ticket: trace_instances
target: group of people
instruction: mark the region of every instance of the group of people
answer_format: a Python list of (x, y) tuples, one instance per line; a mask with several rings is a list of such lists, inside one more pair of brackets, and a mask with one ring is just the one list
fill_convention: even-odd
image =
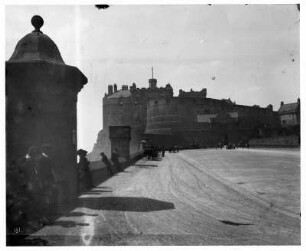
[(171, 153), (171, 152), (175, 153), (180, 151), (180, 146), (172, 145), (174, 146), (169, 147), (169, 153)]
[[(163, 158), (165, 156), (166, 148), (163, 146), (158, 146), (160, 147), (155, 146), (152, 144), (150, 145), (148, 145), (144, 147), (144, 149), (143, 156), (149, 158), (147, 159), (152, 159), (157, 158), (160, 154)], [(170, 153), (170, 148), (169, 151)]]
[(227, 149), (245, 148), (249, 148), (249, 144), (247, 143), (237, 142), (239, 143), (235, 144), (230, 142), (229, 143), (225, 145), (224, 143), (220, 142), (216, 145), (216, 149), (223, 149), (224, 146)]
[[(83, 192), (92, 188), (93, 186), (93, 182), (92, 177), (90, 171), (90, 163), (87, 158), (87, 151), (80, 148), (77, 152), (78, 157), (79, 155), (79, 160), (77, 165), (78, 175), (78, 192), (79, 194)], [(107, 170), (108, 170), (109, 176), (113, 176), (116, 172), (120, 172), (123, 171), (119, 160), (119, 153), (117, 148), (114, 148), (114, 149), (111, 154), (111, 161), (110, 161), (103, 151), (100, 154), (102, 163), (106, 166)]]
[[(55, 171), (56, 165), (56, 159), (51, 145), (45, 144), (39, 147), (34, 145), (29, 148), (26, 154), (18, 159), (8, 163), (7, 174), (7, 224), (9, 232), (15, 232), (17, 227), (19, 233), (23, 233), (26, 231), (31, 231), (40, 227), (51, 223), (54, 219), (52, 218), (58, 207), (60, 181), (59, 176)], [(80, 159), (76, 165), (78, 176), (78, 194), (93, 188), (93, 182), (90, 170), (90, 163), (87, 158), (87, 151), (81, 149), (76, 152)], [(114, 175), (117, 171), (123, 171), (120, 165), (118, 149), (116, 148), (112, 151), (111, 162), (103, 152), (101, 153), (102, 161), (106, 166), (110, 176)]]
[[(106, 167), (108, 171), (110, 176), (113, 176), (116, 172), (120, 172), (123, 171), (121, 164), (120, 166), (119, 155), (120, 157), (119, 152), (117, 148), (114, 148), (114, 149), (111, 154), (111, 160), (110, 162), (107, 156), (106, 156), (104, 152), (100, 152), (102, 153), (100, 154), (102, 158), (101, 160), (104, 164)], [(113, 162), (113, 166), (112, 164)]]
[(17, 226), (24, 228), (33, 228), (50, 223), (51, 219), (49, 217), (57, 205), (57, 199), (56, 178), (53, 166), (52, 153), (52, 147), (49, 145), (44, 145), (40, 147), (32, 146), (28, 149), (27, 154), (16, 161), (12, 162), (7, 170), (7, 203), (8, 227)]

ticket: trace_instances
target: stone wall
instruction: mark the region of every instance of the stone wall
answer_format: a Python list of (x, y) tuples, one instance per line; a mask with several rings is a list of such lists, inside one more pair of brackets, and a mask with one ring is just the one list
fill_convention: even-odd
[(206, 98), (206, 88), (199, 92), (185, 92), (181, 90), (179, 97), (173, 97), (172, 86), (168, 85), (164, 88), (136, 88), (132, 86), (128, 94), (126, 90), (122, 92), (122, 98), (119, 90), (116, 94), (106, 96), (103, 100), (103, 131), (99, 133), (98, 141), (95, 146), (93, 152), (89, 154), (91, 161), (99, 157), (97, 154), (102, 149), (109, 157), (110, 151), (110, 142), (108, 134), (108, 126), (131, 126), (131, 143), (130, 141), (131, 154), (139, 151), (139, 143), (142, 139), (146, 139), (157, 145), (180, 145), (184, 147), (196, 142), (203, 146), (214, 146), (221, 141), (234, 143), (243, 142), (248, 142), (249, 138), (260, 136), (270, 136), (272, 130), (276, 131), (279, 126), (279, 122), (277, 113), (273, 112), (272, 105), (264, 108), (255, 105), (249, 106), (237, 105), (229, 99), (218, 99)]
[(251, 139), (249, 142), (250, 146), (253, 147), (298, 147), (300, 146), (299, 137), (295, 136), (284, 136), (282, 137), (265, 138), (257, 139)]
[(7, 132), (6, 130), (7, 163), (15, 161), (26, 154), (30, 146), (34, 146), (40, 147), (45, 144), (51, 145), (52, 149), (50, 156), (53, 160), (59, 195), (59, 204), (73, 201), (77, 196), (77, 190), (76, 181), (77, 177), (76, 168), (76, 137), (77, 133), (76, 128), (76, 111), (77, 97), (78, 93), (87, 81), (86, 77), (76, 68), (71, 66), (40, 60), (29, 62), (6, 62), (6, 95), (7, 100), (6, 123)]
[(263, 108), (256, 106), (247, 106), (237, 105), (229, 100), (219, 100), (208, 98), (193, 98), (180, 96), (182, 97), (164, 98), (157, 98), (151, 99), (148, 103), (147, 116), (146, 137), (152, 141), (155, 145), (164, 145), (169, 142), (172, 145), (179, 145), (186, 147), (195, 142), (204, 147), (208, 147), (215, 146), (218, 142), (231, 143), (246, 142), (254, 135), (263, 133), (278, 126), (278, 120), (277, 113), (268, 108)]
[[(97, 186), (111, 177), (110, 173), (107, 169), (106, 165), (100, 160), (96, 161), (91, 161), (90, 164), (90, 170), (94, 186)], [(123, 158), (119, 158), (119, 161), (122, 168), (124, 169), (130, 165), (134, 163), (142, 157), (142, 152), (138, 152), (131, 155), (130, 159), (128, 162), (127, 160)], [(112, 164), (112, 170), (114, 170), (116, 172), (119, 170), (115, 170), (115, 168), (112, 162), (110, 161)]]

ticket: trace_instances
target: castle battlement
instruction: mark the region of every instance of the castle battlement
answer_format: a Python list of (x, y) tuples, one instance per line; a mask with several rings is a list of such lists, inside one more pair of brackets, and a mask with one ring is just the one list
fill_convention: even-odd
[(213, 146), (220, 142), (228, 143), (229, 142), (247, 142), (250, 138), (266, 136), (270, 136), (274, 129), (279, 127), (279, 121), (277, 112), (273, 112), (272, 104), (264, 108), (257, 105), (249, 106), (237, 104), (229, 98), (225, 99), (219, 99), (207, 98), (207, 88), (197, 91), (192, 90), (188, 91), (179, 90), (179, 95), (174, 96), (172, 87), (169, 83), (163, 87), (157, 87), (157, 81), (152, 75), (150, 79), (147, 87), (137, 87), (135, 83), (129, 86), (124, 84), (121, 90), (117, 90), (117, 84), (109, 85), (109, 90), (103, 100), (103, 132), (99, 136), (96, 153), (103, 152), (110, 153), (110, 149), (106, 146), (110, 144), (109, 137), (109, 126), (130, 126), (131, 130), (130, 153), (132, 154), (139, 151), (139, 144), (144, 138), (150, 140), (153, 144), (166, 146), (175, 145), (188, 146), (192, 142), (197, 142), (201, 145), (206, 146)]
[(207, 94), (207, 90), (208, 89), (204, 88), (200, 91), (193, 91), (193, 89), (192, 89), (188, 92), (186, 92), (181, 89), (179, 91), (179, 96), (177, 97), (182, 98), (206, 98)]
[(121, 90), (117, 90), (116, 86), (118, 86), (116, 84), (108, 86), (108, 93), (105, 93), (105, 98), (109, 98), (118, 97), (122, 94), (122, 96), (126, 96), (126, 92), (129, 91), (129, 95), (133, 97), (140, 98), (144, 98), (148, 99), (155, 98), (162, 98), (169, 97), (169, 98), (173, 97), (173, 89), (170, 84), (168, 84), (164, 87), (149, 87), (145, 88), (145, 87), (141, 88), (137, 88), (136, 84), (134, 83), (130, 86), (126, 85), (122, 85), (122, 89)]

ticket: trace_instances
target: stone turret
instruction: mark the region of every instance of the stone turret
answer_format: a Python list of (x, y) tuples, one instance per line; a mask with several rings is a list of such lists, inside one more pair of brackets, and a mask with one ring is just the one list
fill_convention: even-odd
[(108, 85), (108, 95), (112, 95), (113, 93), (113, 86), (112, 85)]
[(130, 86), (130, 90), (131, 92), (136, 91), (136, 84), (134, 83)]
[(51, 157), (53, 161), (58, 184), (62, 184), (62, 187), (58, 187), (59, 191), (59, 204), (68, 203), (77, 198), (77, 173), (76, 169), (77, 159), (76, 155), (77, 139), (77, 105), (78, 93), (87, 82), (87, 79), (79, 69), (65, 64), (55, 43), (46, 35), (40, 29), (45, 21), (39, 16), (33, 16), (32, 21), (35, 30), (24, 37), (18, 42), (15, 51), (6, 63), (6, 98), (7, 102), (6, 119), (6, 132), (7, 164), (10, 169), (10, 162), (26, 154), (30, 146), (34, 145), (40, 147), (45, 144), (51, 145), (52, 149)]

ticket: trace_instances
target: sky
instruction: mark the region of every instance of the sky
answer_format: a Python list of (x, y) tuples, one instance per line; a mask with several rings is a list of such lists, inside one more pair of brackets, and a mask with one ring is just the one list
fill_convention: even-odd
[(281, 100), (287, 103), (295, 102), (300, 95), (300, 15), (296, 5), (188, 5), (111, 5), (108, 9), (100, 10), (91, 5), (66, 6), (29, 5), (5, 6), (5, 59), (8, 60), (12, 54), (17, 43), (21, 38), (33, 30), (30, 22), (32, 15), (41, 15), (45, 22), (41, 30), (56, 43), (66, 64), (78, 67), (88, 77), (88, 84), (80, 91), (78, 99), (78, 148), (83, 148), (90, 152), (102, 127), (102, 100), (109, 84), (130, 85), (135, 82), (138, 87), (147, 87), (151, 72), (151, 67), (154, 66), (154, 78), (158, 79), (157, 86), (164, 86), (170, 82), (176, 96), (181, 88), (186, 91), (207, 88), (207, 97), (219, 99), (228, 98), (240, 105), (259, 105), (263, 107), (272, 104), (276, 112), (279, 108)]

